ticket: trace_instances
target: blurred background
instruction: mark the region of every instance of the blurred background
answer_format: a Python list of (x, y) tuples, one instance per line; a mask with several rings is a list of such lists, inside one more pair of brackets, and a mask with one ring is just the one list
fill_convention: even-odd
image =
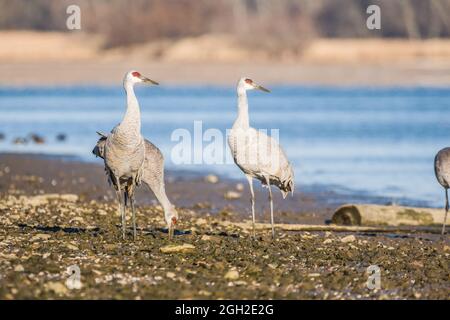
[[(170, 153), (176, 142), (169, 140), (175, 128), (193, 129), (193, 120), (203, 120), (203, 128), (230, 128), (236, 114), (234, 84), (243, 74), (274, 90), (270, 95), (250, 93), (251, 123), (258, 128), (280, 129), (280, 139), (295, 167), (300, 190), (314, 186), (343, 192), (382, 196), (393, 202), (436, 206), (441, 204), (442, 192), (434, 179), (433, 158), (438, 149), (450, 145), (450, 0), (215, 0), (133, 0), (87, 0), (53, 1), (0, 0), (0, 151), (75, 155), (84, 160), (95, 161), (90, 152), (96, 141), (96, 130), (107, 132), (120, 120), (124, 111), (124, 97), (121, 85), (123, 74), (132, 67), (163, 84), (158, 88), (138, 88), (138, 94), (143, 110), (143, 134), (162, 148), (171, 169)], [(211, 166), (191, 165), (182, 168), (204, 172), (212, 171), (240, 178), (240, 172), (232, 165)], [(381, 8), (381, 30), (368, 30), (366, 8), (373, 3)], [(81, 8), (81, 30), (67, 30), (67, 6), (74, 4)]]
[[(339, 84), (450, 84), (449, 68), (450, 48), (450, 0), (278, 0), (219, 0), (215, 1), (161, 0), (96, 0), (34, 0), (0, 0), (0, 59), (1, 67), (0, 82), (8, 84), (77, 83), (116, 83), (118, 75), (130, 65), (152, 67), (152, 73), (161, 79), (181, 83), (228, 83), (235, 80), (243, 69), (272, 83)], [(381, 30), (369, 30), (366, 25), (367, 9), (373, 3), (381, 8)], [(67, 30), (67, 6), (77, 4), (81, 11), (81, 30)], [(42, 71), (59, 67), (59, 73), (54, 74)], [(40, 66), (29, 67), (22, 64), (40, 62)], [(358, 64), (358, 69), (347, 68), (349, 64)]]

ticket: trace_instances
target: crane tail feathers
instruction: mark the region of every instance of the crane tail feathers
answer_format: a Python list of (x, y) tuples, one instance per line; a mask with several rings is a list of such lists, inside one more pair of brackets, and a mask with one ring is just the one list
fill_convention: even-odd
[(101, 136), (97, 142), (97, 143), (92, 152), (96, 157), (104, 158), (104, 147), (106, 142), (107, 136), (100, 134), (102, 133), (96, 132)]
[(283, 182), (280, 188), (280, 190), (282, 194), (283, 199), (285, 199), (290, 192), (292, 196), (294, 192), (294, 184), (293, 180), (288, 180)]

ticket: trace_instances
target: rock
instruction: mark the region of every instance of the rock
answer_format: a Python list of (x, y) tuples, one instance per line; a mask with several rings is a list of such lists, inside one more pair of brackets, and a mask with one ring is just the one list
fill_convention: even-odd
[(323, 244), (329, 244), (333, 242), (333, 240), (331, 239), (325, 239), (323, 242)]
[(236, 270), (231, 270), (227, 272), (224, 277), (227, 280), (232, 280), (230, 281), (237, 280), (239, 277), (239, 272)]
[(69, 202), (77, 202), (79, 198), (79, 196), (75, 194), (61, 194), (60, 196), (59, 194), (59, 199)]
[(83, 218), (81, 217), (76, 217), (72, 219), (71, 220), (70, 222), (72, 223), (75, 222), (83, 223), (85, 222)]
[(320, 277), (320, 273), (309, 273), (308, 276), (309, 277), (313, 278)]
[(56, 139), (57, 141), (62, 142), (66, 140), (67, 139), (67, 135), (63, 133), (59, 133), (58, 135), (57, 133)]
[(63, 295), (67, 293), (68, 291), (67, 287), (63, 284), (59, 282), (49, 282), (45, 284), (45, 290), (53, 292), (58, 295)]
[(17, 145), (22, 144), (27, 144), (28, 142), (26, 138), (21, 137), (17, 137), (13, 139), (12, 143)]
[(204, 181), (210, 183), (214, 184), (218, 182), (219, 180), (219, 179), (216, 175), (210, 174), (204, 177)]
[(45, 143), (45, 139), (41, 136), (37, 134), (30, 134), (30, 140), (37, 144), (43, 144)]
[(102, 216), (106, 216), (107, 214), (107, 212), (106, 211), (102, 209), (98, 209), (97, 212), (98, 215)]
[(349, 243), (355, 241), (356, 239), (357, 238), (353, 235), (348, 235), (348, 236), (341, 238), (341, 242), (345, 243)]
[(203, 235), (201, 238), (202, 241), (209, 241), (213, 242), (218, 243), (221, 241), (220, 237), (215, 236)]
[(66, 248), (68, 248), (68, 249), (76, 251), (80, 249), (76, 246), (72, 244), (68, 243), (67, 245), (66, 243)]
[(159, 248), (162, 253), (182, 253), (189, 252), (195, 249), (195, 246), (194, 246), (190, 244), (185, 244), (181, 245), (170, 245)]
[(166, 275), (166, 277), (172, 279), (176, 277), (176, 274), (172, 272), (167, 272)]
[(17, 259), (18, 258), (15, 254), (11, 253), (12, 254), (6, 254), (0, 253), (0, 259), (11, 260)]
[(240, 192), (244, 191), (244, 184), (242, 183), (237, 183), (235, 189), (236, 187), (236, 190)]
[(212, 293), (205, 290), (200, 290), (199, 293), (199, 295), (207, 296), (211, 296), (212, 294)]
[(202, 218), (198, 218), (195, 222), (195, 224), (200, 225), (206, 225), (208, 221), (206, 219)]
[(35, 241), (44, 240), (44, 241), (50, 239), (51, 237), (51, 235), (49, 234), (37, 234), (33, 236), (30, 240), (30, 241), (35, 242)]
[(224, 194), (224, 198), (228, 200), (233, 200), (240, 199), (242, 195), (241, 193), (234, 191), (230, 190), (228, 191)]
[(15, 266), (14, 271), (17, 272), (22, 272), (24, 271), (24, 267), (20, 264), (19, 264)]

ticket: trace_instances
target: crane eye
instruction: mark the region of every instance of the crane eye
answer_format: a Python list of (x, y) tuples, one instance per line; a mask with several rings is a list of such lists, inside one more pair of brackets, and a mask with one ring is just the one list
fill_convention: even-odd
[(252, 84), (254, 82), (252, 80), (247, 78), (246, 80), (245, 78), (245, 82), (248, 84)]
[(135, 77), (140, 77), (141, 75), (139, 72), (135, 71), (136, 72), (132, 72), (132, 75)]

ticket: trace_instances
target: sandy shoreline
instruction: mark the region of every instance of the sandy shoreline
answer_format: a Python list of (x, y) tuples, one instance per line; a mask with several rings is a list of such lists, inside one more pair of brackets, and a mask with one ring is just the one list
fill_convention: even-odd
[[(148, 194), (140, 189), (137, 208), (138, 238), (134, 243), (128, 230), (128, 240), (122, 241), (116, 208), (101, 165), (62, 160), (58, 158), (26, 155), (0, 154), (0, 284), (0, 299), (51, 299), (55, 298), (90, 299), (308, 299), (448, 299), (449, 275), (449, 242), (436, 241), (420, 234), (384, 234), (361, 232), (351, 234), (332, 232), (290, 232), (277, 230), (277, 239), (273, 242), (268, 231), (258, 230), (257, 240), (252, 240), (249, 229), (234, 223), (248, 219), (243, 213), (248, 202), (245, 196), (236, 201), (224, 200), (223, 193), (236, 185), (236, 181), (220, 179), (215, 185), (204, 181), (202, 177), (191, 177), (170, 171), (167, 178), (168, 194), (178, 207), (180, 219), (174, 241), (168, 241), (161, 208), (151, 201)], [(297, 195), (296, 210), (281, 210), (278, 196), (276, 203), (276, 222), (322, 223), (330, 216), (331, 208), (321, 205), (321, 194)], [(367, 278), (366, 267), (377, 264), (382, 270), (381, 290), (369, 290), (366, 285)], [(67, 267), (74, 265), (80, 268), (82, 289), (72, 289), (66, 286)], [(182, 252), (165, 253), (167, 246), (182, 245), (189, 248)], [(257, 216), (259, 221), (269, 222), (267, 214)], [(258, 192), (257, 198), (262, 199), (266, 196)]]
[(445, 87), (450, 86), (450, 64), (444, 64), (425, 65), (410, 63), (380, 64), (323, 64), (289, 63), (284, 64), (270, 63), (180, 63), (132, 61), (111, 63), (103, 62), (80, 62), (4, 63), (0, 62), (0, 86), (46, 86), (95, 85), (119, 85), (126, 70), (134, 68), (160, 81), (162, 85), (210, 85), (231, 86), (242, 76), (252, 77), (268, 85), (342, 86), (367, 86), (371, 87), (398, 86), (402, 87), (419, 86), (430, 86)]
[(164, 40), (122, 48), (110, 49), (106, 50), (102, 48), (102, 40), (96, 36), (78, 33), (39, 32), (22, 31), (1, 31), (0, 37), (3, 41), (0, 45), (0, 86), (106, 85), (115, 85), (120, 84), (125, 71), (135, 68), (167, 85), (233, 85), (242, 76), (252, 77), (263, 84), (353, 86), (450, 86), (450, 40), (442, 39), (418, 40), (342, 39), (319, 39), (306, 43), (303, 51), (295, 53), (282, 51), (270, 55), (265, 51), (247, 48), (237, 45), (234, 40), (222, 35), (207, 35), (177, 40)]

